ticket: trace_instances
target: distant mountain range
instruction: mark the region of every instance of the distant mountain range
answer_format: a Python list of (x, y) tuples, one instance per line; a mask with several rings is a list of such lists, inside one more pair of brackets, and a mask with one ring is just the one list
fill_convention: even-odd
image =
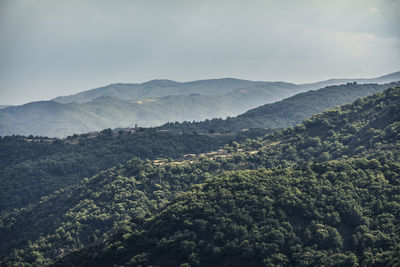
[(63, 137), (77, 133), (81, 133), (109, 128), (126, 127), (137, 125), (142, 126), (157, 126), (167, 122), (180, 121), (199, 121), (207, 119), (235, 116), (255, 107), (281, 100), (299, 93), (329, 85), (351, 82), (380, 83), (400, 80), (400, 72), (391, 74), (373, 79), (339, 79), (300, 85), (282, 82), (267, 82), (251, 81), (228, 78), (222, 79), (203, 80), (183, 83), (167, 80), (155, 80), (139, 84), (115, 84), (82, 92), (75, 95), (58, 97), (51, 101), (44, 101), (34, 102), (19, 106), (14, 106), (0, 109), (0, 135), (34, 135)]
[(394, 73), (370, 79), (361, 78), (351, 79), (332, 79), (325, 81), (295, 85), (295, 84), (283, 82), (273, 82), (253, 81), (230, 78), (201, 80), (188, 82), (179, 82), (168, 80), (152, 80), (141, 84), (123, 83), (118, 83), (78, 93), (73, 95), (56, 97), (52, 100), (62, 103), (82, 103), (89, 102), (100, 97), (110, 97), (125, 100), (137, 100), (149, 98), (157, 98), (174, 95), (188, 95), (192, 94), (211, 95), (217, 95), (229, 93), (241, 88), (262, 87), (274, 87), (279, 86), (283, 88), (294, 88), (292, 87), (303, 88), (299, 91), (318, 89), (323, 87), (351, 82), (364, 83), (387, 83), (400, 80), (400, 71)]
[(136, 100), (169, 96), (197, 94), (206, 95), (216, 95), (225, 94), (234, 91), (235, 89), (252, 87), (261, 85), (264, 86), (276, 85), (278, 84), (291, 86), (292, 84), (285, 83), (263, 82), (258, 82), (229, 78), (225, 78), (221, 79), (214, 79), (185, 82), (179, 82), (163, 79), (165, 80), (153, 80), (139, 84), (122, 84), (124, 83), (111, 84), (107, 86), (93, 89), (68, 96), (63, 96), (52, 99), (55, 101), (62, 103), (82, 103), (89, 102), (100, 97), (110, 97), (125, 100)]

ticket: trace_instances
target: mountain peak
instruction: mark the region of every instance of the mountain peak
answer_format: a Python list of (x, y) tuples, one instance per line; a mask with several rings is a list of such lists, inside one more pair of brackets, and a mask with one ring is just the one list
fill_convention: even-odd
[(174, 81), (173, 80), (165, 79), (154, 79), (143, 83), (141, 84), (143, 85), (159, 86), (164, 87), (174, 86), (182, 83)]

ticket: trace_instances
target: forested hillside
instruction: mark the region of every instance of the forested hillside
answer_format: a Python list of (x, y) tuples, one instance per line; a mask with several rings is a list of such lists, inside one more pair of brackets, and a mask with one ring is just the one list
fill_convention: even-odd
[(360, 266), (394, 266), (400, 264), (400, 219), (399, 215), (400, 181), (400, 164), (374, 160), (354, 160), (331, 161), (321, 164), (314, 164), (304, 167), (267, 170), (263, 169), (248, 171), (226, 172), (193, 187), (187, 192), (177, 197), (158, 212), (144, 221), (134, 221), (121, 229), (117, 234), (97, 245), (67, 256), (55, 265), (60, 266), (91, 266), (95, 265), (110, 266), (117, 264), (123, 266)]
[(134, 157), (151, 159), (162, 158), (178, 158), (189, 153), (201, 153), (216, 149), (228, 142), (243, 140), (252, 136), (252, 132), (227, 135), (217, 135), (175, 134), (157, 131), (153, 129), (141, 129), (137, 132), (128, 132), (114, 133), (109, 129), (101, 132), (93, 138), (89, 138), (88, 134), (71, 136), (66, 139), (53, 139), (38, 137), (9, 136), (0, 139), (0, 189), (0, 212), (12, 208), (21, 208), (59, 189), (75, 184), (84, 178), (89, 177), (101, 171), (122, 163)]
[(236, 117), (224, 119), (215, 119), (198, 122), (168, 123), (160, 127), (160, 129), (167, 129), (182, 132), (222, 132), (237, 131), (250, 128), (269, 128), (271, 129), (284, 128), (298, 124), (303, 120), (326, 110), (343, 104), (350, 103), (358, 98), (367, 96), (376, 93), (385, 89), (391, 85), (396, 85), (396, 83), (382, 85), (374, 84), (362, 84), (360, 85), (351, 83), (351, 84), (338, 85), (326, 87), (318, 90), (301, 93), (277, 102), (271, 104), (267, 104), (248, 111)]
[[(0, 231), (2, 263), (8, 265), (23, 263), (41, 265), (57, 260), (57, 265), (79, 266), (84, 263), (112, 265), (117, 264), (175, 266), (181, 264), (200, 265), (241, 266), (243, 262), (256, 266), (263, 264), (343, 265), (393, 265), (398, 254), (399, 220), (400, 86), (317, 115), (297, 126), (270, 134), (261, 139), (249, 140), (240, 144), (235, 142), (225, 148), (227, 152), (220, 157), (197, 156), (196, 159), (161, 164), (137, 159), (100, 173), (73, 186), (56, 192), (29, 207), (2, 214), (0, 221)], [(69, 253), (94, 241), (96, 245), (72, 254)]]

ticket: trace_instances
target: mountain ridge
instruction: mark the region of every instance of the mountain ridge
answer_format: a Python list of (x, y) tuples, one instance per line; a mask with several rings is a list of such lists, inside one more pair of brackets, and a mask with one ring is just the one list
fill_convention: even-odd
[[(266, 84), (271, 84), (271, 82), (258, 82), (232, 78), (222, 78), (218, 79), (210, 79), (185, 82), (179, 82), (166, 79), (156, 79), (141, 83), (117, 83), (97, 88), (92, 89), (68, 96), (62, 96), (52, 99), (55, 101), (63, 103), (69, 103), (73, 102), (80, 103), (87, 102), (105, 94), (108, 96), (121, 97), (121, 99), (134, 100), (149, 97), (160, 97), (170, 95), (180, 95), (194, 93), (198, 93), (207, 95), (212, 94), (221, 94), (230, 92), (235, 89), (247, 87), (261, 83)], [(127, 94), (128, 89), (132, 91), (130, 94)], [(122, 97), (119, 95), (125, 93)]]
[[(252, 85), (267, 84), (276, 84), (280, 83), (293, 85), (308, 89), (309, 90), (321, 88), (326, 86), (348, 82), (352, 82), (373, 83), (379, 81), (383, 83), (391, 82), (396, 80), (400, 80), (400, 71), (373, 78), (348, 78), (340, 79), (340, 78), (310, 83), (297, 84), (281, 81), (255, 81), (243, 79), (231, 78), (232, 77), (211, 79), (199, 80), (184, 82), (175, 81), (167, 79), (157, 79), (151, 80), (141, 83), (116, 83), (105, 86), (84, 91), (78, 93), (66, 96), (60, 96), (53, 99), (52, 100), (64, 103), (87, 101), (97, 97), (90, 97), (89, 99), (79, 100), (79, 96), (87, 95), (94, 93), (98, 90), (111, 90), (115, 87), (122, 86), (127, 87), (132, 86), (134, 90), (135, 87), (146, 86), (152, 84), (166, 83), (170, 85), (183, 86), (191, 86), (195, 84), (209, 84), (214, 82), (219, 83), (227, 82), (232, 83), (239, 83), (234, 86), (228, 86), (229, 90), (248, 87)], [(178, 94), (182, 94), (182, 90), (180, 90)], [(222, 92), (213, 92), (217, 94)], [(75, 96), (78, 100), (74, 100)], [(225, 94), (227, 91), (223, 91)], [(202, 93), (201, 91), (196, 93)], [(187, 94), (193, 93), (191, 92)]]

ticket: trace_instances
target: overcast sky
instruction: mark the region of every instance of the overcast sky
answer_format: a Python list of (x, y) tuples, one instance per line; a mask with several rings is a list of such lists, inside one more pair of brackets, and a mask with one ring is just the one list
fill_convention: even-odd
[(0, 0), (0, 104), (22, 104), (30, 101), (45, 100), (61, 95), (66, 95), (117, 82), (141, 82), (153, 79), (170, 79), (180, 81), (227, 77), (269, 81), (309, 82), (333, 78), (375, 77), (400, 70), (400, 0), (320, 1), (248, 1), (218, 1), (158, 0), (131, 1), (39, 0)]

